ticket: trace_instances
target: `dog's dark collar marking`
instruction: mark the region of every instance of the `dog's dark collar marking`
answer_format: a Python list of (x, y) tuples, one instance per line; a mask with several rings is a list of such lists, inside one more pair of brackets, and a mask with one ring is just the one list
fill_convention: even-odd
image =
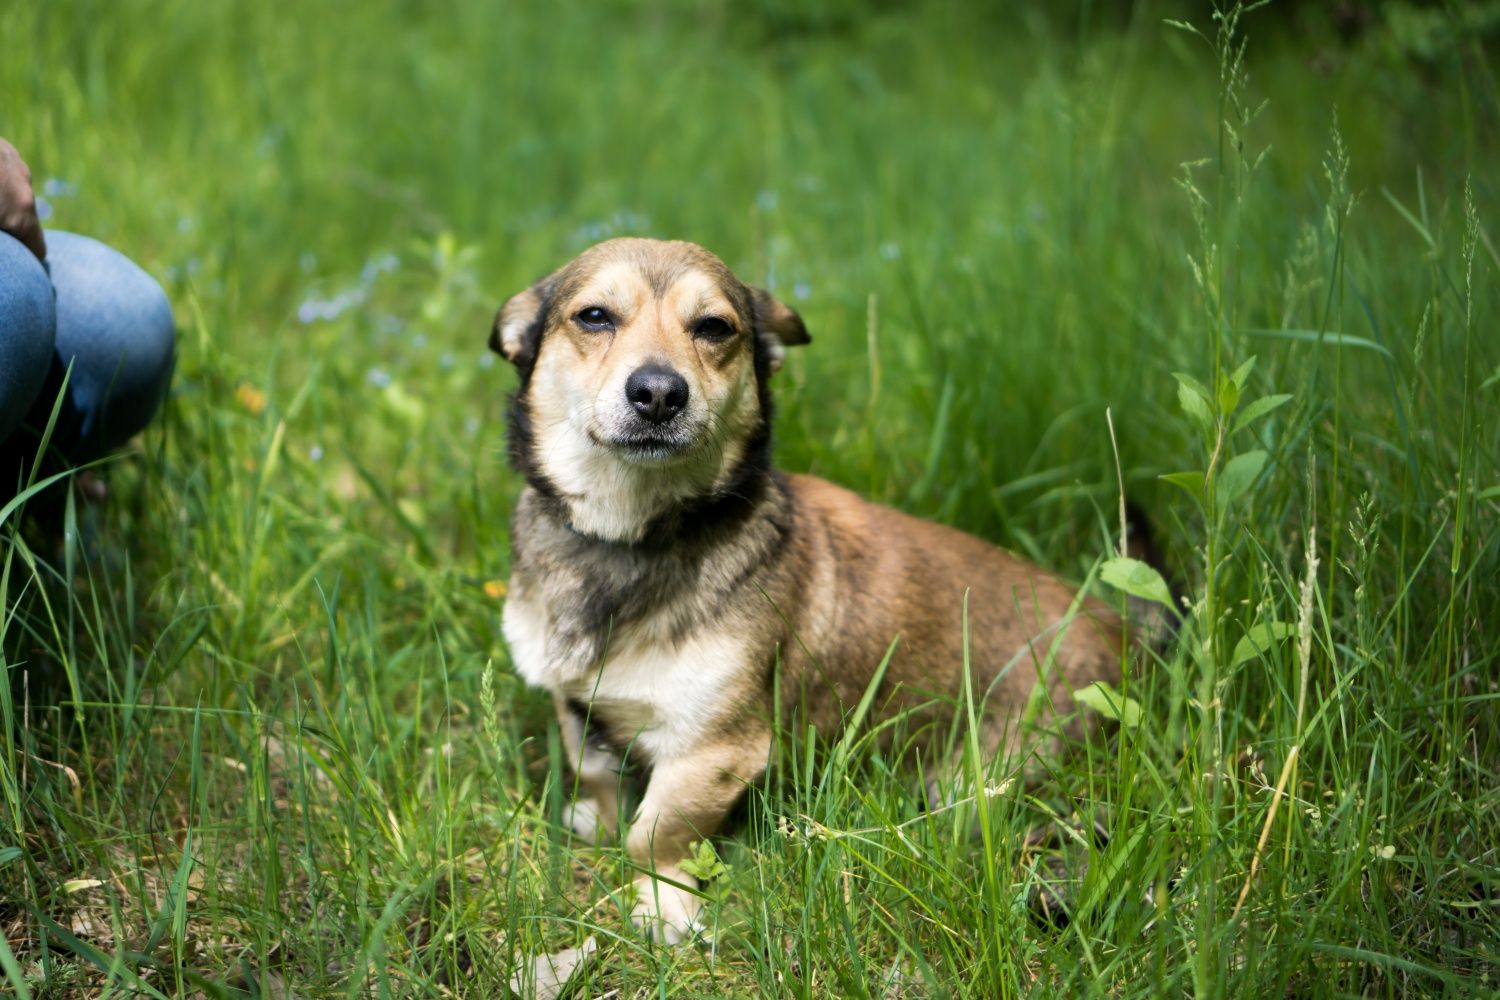
[(705, 535), (730, 528), (742, 522), (751, 515), (768, 490), (779, 486), (775, 472), (763, 466), (742, 466), (731, 479), (732, 487), (728, 490), (690, 500), (658, 516), (649, 523), (639, 539), (633, 541), (606, 538), (578, 529), (573, 522), (566, 499), (547, 489), (551, 484), (544, 481), (531, 484), (548, 502), (551, 514), (568, 534), (586, 543), (628, 550), (653, 549), (696, 540)]

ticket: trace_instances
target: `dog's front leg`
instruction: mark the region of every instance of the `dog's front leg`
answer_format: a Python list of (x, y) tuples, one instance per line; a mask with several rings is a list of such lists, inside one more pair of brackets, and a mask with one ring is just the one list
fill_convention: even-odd
[[(662, 877), (696, 889), (697, 879), (680, 868), (692, 842), (711, 836), (746, 788), (764, 773), (770, 746), (770, 731), (758, 730), (735, 739), (702, 746), (676, 758), (655, 761), (642, 803), (626, 840), (631, 860)], [(692, 892), (644, 874), (635, 881), (637, 895), (632, 914), (635, 924), (666, 943), (677, 944), (695, 934), (702, 900)]]
[(594, 842), (613, 836), (617, 827), (619, 790), (623, 760), (619, 755), (590, 741), (587, 730), (587, 720), (578, 707), (559, 694), (554, 694), (553, 698), (567, 761), (577, 777), (577, 795), (567, 807), (566, 822), (583, 839)]

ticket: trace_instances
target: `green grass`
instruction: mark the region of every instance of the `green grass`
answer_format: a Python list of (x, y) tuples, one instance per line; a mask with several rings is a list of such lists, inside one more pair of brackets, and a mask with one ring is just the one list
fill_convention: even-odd
[[(1500, 401), (1495, 245), (1498, 88), (1478, 35), (1461, 33), (1415, 57), (1395, 14), (1346, 45), (1310, 10), (1251, 14), (1248, 82), (1221, 61), (1209, 8), (1138, 2), (1130, 11), (840, 2), (815, 15), (780, 0), (753, 5), (230, 4), (67, 1), (5, 4), (1, 127), (42, 177), (66, 180), (48, 221), (116, 244), (164, 281), (182, 328), (174, 395), (158, 423), (111, 469), (108, 505), (70, 507), (63, 541), (4, 523), (0, 777), (0, 989), (23, 995), (498, 995), (527, 956), (596, 934), (603, 952), (576, 995), (663, 996), (1488, 995), (1500, 987)], [(609, 892), (630, 876), (620, 851), (572, 844), (558, 823), (567, 781), (547, 701), (515, 679), (498, 627), (510, 505), (521, 484), (503, 461), (503, 408), (514, 377), (484, 350), (490, 317), (502, 298), (600, 237), (622, 232), (695, 239), (802, 310), (815, 339), (778, 375), (778, 461), (995, 540), (1081, 581), (1111, 552), (1118, 488), (1105, 411), (1112, 412), (1127, 493), (1151, 513), (1194, 611), (1176, 648), (1127, 672), (1141, 725), (1107, 732), (989, 798), (980, 839), (971, 806), (925, 814), (916, 777), (863, 741), (817, 753), (793, 730), (739, 830), (716, 844), (730, 872), (710, 884), (712, 945), (660, 950), (634, 936)], [(1253, 354), (1241, 401), (1284, 392), (1292, 401), (1231, 435), (1219, 385)], [(1202, 426), (1179, 406), (1176, 371), (1211, 387)], [(1159, 476), (1208, 469), (1213, 498), (1200, 501)], [(1290, 636), (1234, 651), (1250, 628)], [(1038, 916), (1043, 885), (1070, 919)], [(1207, 40), (1162, 23), (1187, 18)]]

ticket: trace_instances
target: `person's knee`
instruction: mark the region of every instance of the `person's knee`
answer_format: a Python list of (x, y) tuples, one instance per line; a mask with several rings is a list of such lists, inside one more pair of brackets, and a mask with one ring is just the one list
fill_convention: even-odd
[(65, 232), (48, 232), (49, 266), (57, 297), (57, 357), (63, 365), (72, 364), (69, 393), (84, 416), (82, 432), (87, 451), (115, 448), (146, 426), (166, 395), (175, 357), (175, 325), (166, 295), (155, 280), (126, 256), (95, 240)]
[(7, 234), (0, 232), (0, 443), (8, 438), (22, 420), (43, 386), (53, 356), (55, 333), (55, 309), (53, 289), (40, 262), (24, 245)]

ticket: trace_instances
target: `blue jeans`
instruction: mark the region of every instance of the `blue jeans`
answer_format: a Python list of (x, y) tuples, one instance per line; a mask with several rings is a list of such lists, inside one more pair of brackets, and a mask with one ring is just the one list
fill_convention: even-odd
[(51, 444), (60, 458), (72, 462), (88, 461), (118, 447), (146, 426), (165, 397), (174, 364), (175, 330), (169, 303), (158, 283), (125, 256), (97, 241), (68, 232), (46, 232), (48, 255), (45, 267), (16, 239), (0, 232), (0, 499), (14, 493), (18, 472), (34, 455), (72, 363)]

